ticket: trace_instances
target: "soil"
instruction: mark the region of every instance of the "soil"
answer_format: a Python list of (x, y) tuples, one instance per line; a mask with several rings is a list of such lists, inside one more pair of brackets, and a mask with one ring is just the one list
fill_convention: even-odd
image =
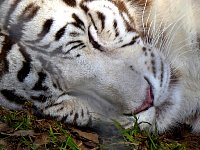
[[(64, 141), (66, 141), (66, 134), (61, 130), (65, 130), (69, 136), (71, 136), (76, 144), (81, 149), (85, 150), (106, 149), (111, 149), (118, 150), (129, 149), (125, 142), (120, 144), (122, 137), (119, 133), (116, 133), (106, 132), (111, 129), (107, 126), (103, 129), (100, 130), (105, 132), (99, 132), (101, 131), (85, 128), (79, 128), (55, 122), (54, 120), (37, 118), (33, 116), (30, 111), (18, 112), (14, 119), (12, 118), (9, 123), (9, 119), (5, 120), (5, 116), (13, 112), (6, 109), (0, 107), (0, 149), (13, 150), (18, 150), (25, 149), (23, 150), (33, 149), (32, 145), (29, 143), (33, 143), (36, 147), (36, 149), (58, 149), (58, 145)], [(171, 131), (161, 135), (159, 135), (159, 140), (169, 143), (174, 142), (185, 145), (186, 150), (200, 150), (200, 134), (192, 134), (189, 127), (185, 125), (180, 125), (179, 128), (172, 130)], [(28, 115), (30, 115), (31, 125), (25, 129), (15, 128), (13, 126), (16, 121), (15, 119), (22, 119)], [(56, 133), (57, 142), (56, 144), (52, 142), (52, 137), (50, 134), (50, 127), (54, 133)], [(143, 145), (141, 145), (139, 149), (148, 149)], [(65, 149), (73, 149), (68, 147)]]

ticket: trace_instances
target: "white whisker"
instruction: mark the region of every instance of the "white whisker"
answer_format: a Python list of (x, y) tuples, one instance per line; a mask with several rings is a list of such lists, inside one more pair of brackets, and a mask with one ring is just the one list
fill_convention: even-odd
[(151, 39), (150, 33), (151, 27), (153, 23), (153, 20), (152, 22), (151, 20), (150, 25), (148, 29), (147, 35), (146, 36), (146, 40), (148, 44), (149, 40), (150, 39)]
[[(184, 55), (190, 52), (194, 52), (193, 51), (192, 49), (185, 51), (181, 53), (174, 58), (175, 59), (171, 61), (172, 64), (179, 58)], [(182, 49), (187, 46), (190, 46), (194, 44), (198, 44), (198, 42), (193, 43), (187, 44), (186, 44), (178, 49), (176, 49), (176, 51), (180, 51)]]
[(144, 35), (146, 31), (144, 23), (144, 15), (146, 8), (148, 0), (146, 0), (145, 5), (143, 9), (142, 16), (142, 24), (144, 33)]
[(187, 41), (191, 38), (189, 37), (188, 37), (183, 40), (177, 43), (174, 43), (174, 45), (178, 45), (178, 46)]
[[(167, 34), (167, 35), (164, 39), (161, 45), (160, 50), (161, 48), (163, 52), (164, 50), (166, 54), (166, 56), (169, 56), (170, 51), (169, 50), (173, 41), (175, 37), (175, 35), (182, 25), (183, 24), (178, 24), (180, 25), (176, 26), (178, 22), (182, 20), (183, 19), (185, 15), (183, 15), (183, 16), (179, 18), (176, 22), (174, 22), (172, 27), (169, 32), (169, 34)], [(167, 30), (166, 28), (165, 30)]]
[[(186, 44), (181, 47), (180, 47), (174, 51), (179, 51), (185, 47), (187, 46), (191, 46), (194, 45), (199, 44), (199, 42), (196, 42), (192, 43)], [(192, 49), (191, 51), (193, 51)], [(187, 52), (187, 51), (186, 50), (186, 52)]]

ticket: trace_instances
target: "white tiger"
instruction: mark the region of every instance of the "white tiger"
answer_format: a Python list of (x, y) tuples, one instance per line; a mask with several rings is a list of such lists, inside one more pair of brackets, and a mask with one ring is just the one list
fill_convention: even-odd
[(200, 74), (199, 25), (199, 2), (192, 0), (177, 0), (176, 2), (159, 0), (39, 0), (1, 0), (0, 5), (0, 26), (1, 30), (0, 43), (0, 97), (1, 105), (13, 109), (22, 109), (23, 104), (27, 101), (31, 101), (36, 111), (64, 122), (84, 126), (88, 125), (94, 126), (101, 122), (111, 122), (112, 119), (116, 119), (126, 127), (133, 126), (135, 119), (134, 115), (139, 118), (139, 122), (145, 121), (149, 123), (142, 123), (140, 128), (147, 128), (151, 131), (157, 129), (162, 132), (179, 123), (189, 123), (195, 132), (200, 132)]

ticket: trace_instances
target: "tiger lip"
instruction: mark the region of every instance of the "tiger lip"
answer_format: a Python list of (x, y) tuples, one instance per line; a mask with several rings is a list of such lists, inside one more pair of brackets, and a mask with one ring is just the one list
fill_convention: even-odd
[(151, 107), (153, 106), (154, 95), (153, 94), (152, 88), (153, 87), (149, 86), (146, 91), (148, 91), (146, 93), (146, 97), (141, 106), (138, 107), (133, 113), (134, 115), (147, 110)]

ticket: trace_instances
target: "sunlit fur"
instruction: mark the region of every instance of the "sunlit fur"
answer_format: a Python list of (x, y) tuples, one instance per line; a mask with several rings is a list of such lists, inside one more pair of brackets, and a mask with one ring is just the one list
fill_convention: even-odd
[[(0, 97), (1, 105), (13, 109), (22, 109), (23, 103), (27, 101), (32, 101), (35, 110), (45, 116), (49, 116), (61, 121), (81, 126), (94, 125), (105, 122), (112, 122), (112, 118), (118, 121), (126, 128), (133, 126), (135, 119), (134, 115), (139, 118), (141, 128), (146, 128), (151, 131), (157, 130), (163, 132), (180, 123), (189, 123), (192, 127), (194, 132), (200, 132), (200, 49), (199, 41), (200, 21), (200, 2), (193, 0), (167, 0), (84, 0), (20, 0), (2, 0), (0, 4), (0, 30)], [(152, 90), (153, 106), (135, 114), (147, 98), (150, 87)]]

